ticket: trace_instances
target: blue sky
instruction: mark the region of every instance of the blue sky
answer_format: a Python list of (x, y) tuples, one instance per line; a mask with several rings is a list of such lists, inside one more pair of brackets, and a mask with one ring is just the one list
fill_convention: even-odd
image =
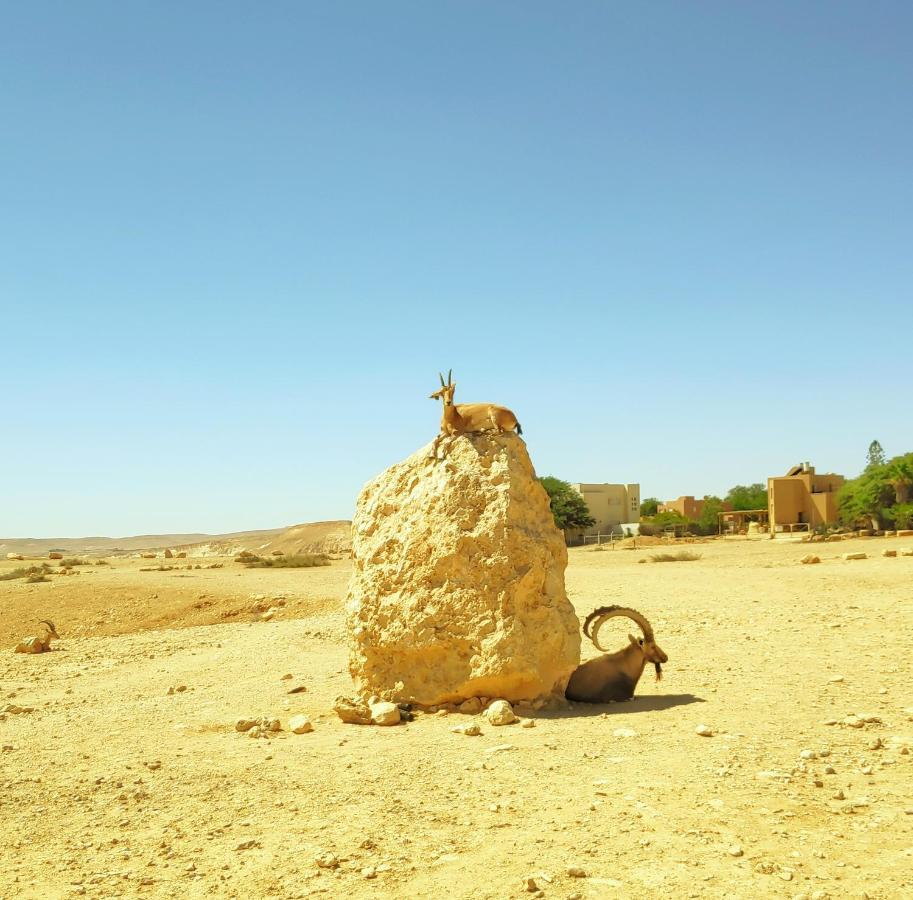
[(499, 401), (517, 410), (537, 471), (582, 481), (640, 481), (644, 496), (719, 493), (810, 459), (819, 469), (855, 474), (873, 437), (891, 454), (912, 450), (910, 343), (913, 320), (913, 119), (913, 9), (907, 3), (321, 3), (31, 3), (0, 4), (0, 387), (4, 401), (0, 450), (0, 536), (35, 536), (236, 530), (350, 516), (361, 484), (434, 437), (440, 410), (427, 399), (441, 369), (453, 367), (460, 401)]

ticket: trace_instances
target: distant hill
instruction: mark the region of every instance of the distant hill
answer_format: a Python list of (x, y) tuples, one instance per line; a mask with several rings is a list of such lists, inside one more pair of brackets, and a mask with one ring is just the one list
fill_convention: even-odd
[(286, 555), (309, 553), (348, 553), (352, 548), (351, 533), (352, 521), (344, 520), (299, 524), (289, 528), (270, 540), (263, 548), (264, 552), (278, 550), (283, 551)]
[(114, 538), (97, 536), (77, 538), (0, 538), (0, 559), (8, 553), (18, 553), (28, 557), (45, 557), (50, 550), (59, 550), (66, 553), (98, 555), (179, 548), (195, 555), (230, 554), (243, 549), (264, 552), (281, 549), (284, 553), (345, 552), (351, 548), (350, 521), (339, 520), (327, 522), (310, 523), (284, 528), (238, 532), (214, 535), (204, 534), (164, 534), (131, 536)]

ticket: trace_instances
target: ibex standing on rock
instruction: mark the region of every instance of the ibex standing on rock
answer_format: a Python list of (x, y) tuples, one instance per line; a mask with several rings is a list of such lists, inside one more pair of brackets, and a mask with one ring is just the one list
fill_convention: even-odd
[[(582, 632), (605, 654), (580, 665), (572, 674), (565, 692), (566, 698), (573, 701), (600, 703), (630, 700), (647, 663), (652, 662), (655, 667), (657, 681), (662, 677), (661, 664), (668, 662), (668, 657), (655, 641), (652, 628), (646, 618), (634, 609), (617, 606), (607, 606), (595, 610), (585, 619)], [(629, 645), (617, 652), (607, 654), (598, 641), (598, 632), (605, 620), (619, 616), (628, 617), (639, 625), (644, 636), (640, 640), (629, 634)]]
[(431, 456), (436, 456), (440, 441), (446, 436), (456, 436), (460, 434), (487, 431), (495, 431), (499, 433), (515, 430), (517, 434), (522, 435), (522, 429), (514, 413), (508, 408), (498, 405), (486, 403), (454, 404), (453, 397), (456, 386), (452, 381), (452, 368), (446, 384), (440, 372), (441, 389), (430, 395), (430, 399), (441, 399), (443, 406), (440, 434), (436, 438), (432, 447)]
[(26, 638), (15, 647), (15, 653), (24, 653), (35, 654), (49, 651), (52, 639), (59, 639), (55, 626), (50, 620), (42, 620), (38, 623), (43, 626), (43, 630), (38, 636)]

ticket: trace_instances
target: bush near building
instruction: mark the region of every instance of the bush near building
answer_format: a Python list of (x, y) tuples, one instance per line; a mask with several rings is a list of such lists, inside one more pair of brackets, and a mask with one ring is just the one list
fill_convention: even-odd
[(878, 454), (873, 454), (870, 446), (868, 465), (861, 475), (845, 483), (839, 493), (837, 502), (841, 523), (850, 527), (863, 523), (868, 527), (878, 530), (884, 528), (913, 528), (913, 452), (894, 457), (885, 462), (878, 462)]

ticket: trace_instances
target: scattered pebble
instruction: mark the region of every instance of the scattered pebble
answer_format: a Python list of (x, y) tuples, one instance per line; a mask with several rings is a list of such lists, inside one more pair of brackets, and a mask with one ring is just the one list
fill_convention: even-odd
[(297, 734), (303, 734), (313, 732), (314, 728), (309, 718), (306, 715), (301, 714), (290, 717), (289, 724), (289, 728), (292, 733)]
[(630, 738), (638, 736), (638, 734), (634, 729), (628, 728), (618, 728), (613, 731), (613, 736), (623, 738)]
[(742, 847), (738, 845), (731, 845), (727, 850), (728, 855), (737, 858), (742, 857), (744, 854)]
[(492, 702), (484, 714), (492, 726), (500, 726), (512, 724), (519, 721), (508, 701), (499, 699)]
[(345, 697), (338, 697), (335, 702), (334, 706), (334, 710), (343, 723), (352, 724), (371, 724), (372, 719), (370, 710), (367, 705), (357, 700), (352, 700)]
[(478, 724), (473, 723), (471, 724), (464, 724), (453, 727), (449, 730), (453, 733), (469, 736), (477, 736), (482, 734), (481, 730)]
[(700, 736), (709, 737), (714, 735), (713, 731), (710, 727), (705, 724), (699, 724), (695, 729), (695, 733)]
[(370, 705), (370, 713), (373, 724), (380, 726), (390, 726), (399, 724), (401, 720), (400, 708), (394, 703), (387, 701), (380, 701)]
[(578, 878), (583, 878), (587, 877), (587, 873), (582, 867), (576, 866), (570, 866), (567, 870), (567, 875), (571, 877)]

